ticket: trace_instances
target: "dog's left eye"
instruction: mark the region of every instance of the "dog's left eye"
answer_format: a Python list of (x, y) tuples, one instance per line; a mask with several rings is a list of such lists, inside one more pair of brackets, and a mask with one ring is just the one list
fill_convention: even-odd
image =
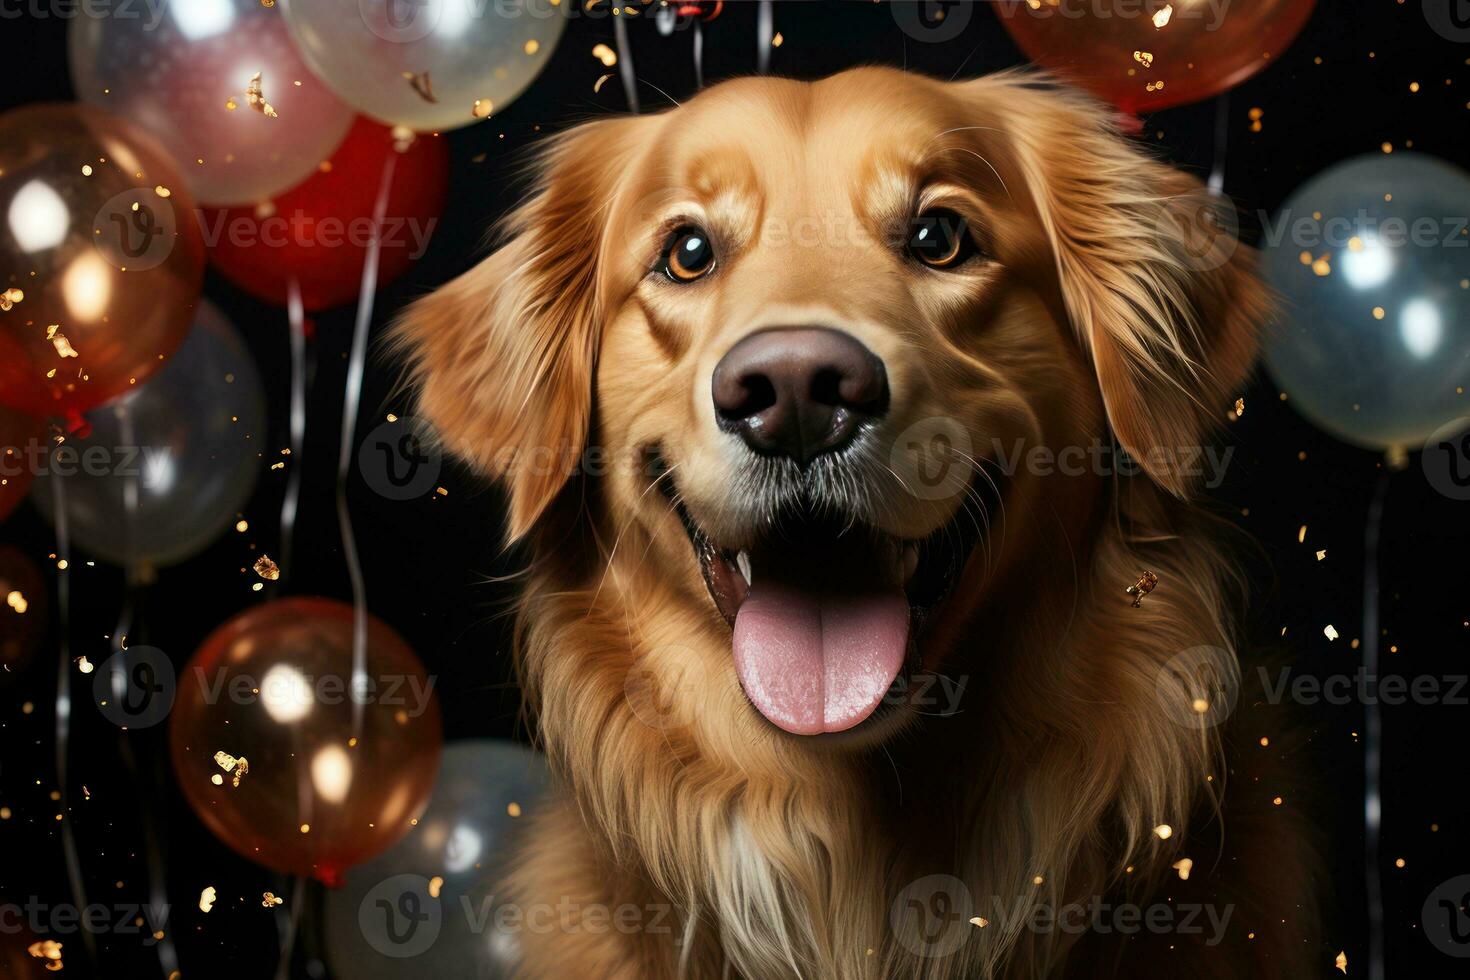
[(711, 272), (715, 264), (715, 253), (708, 236), (702, 229), (692, 226), (685, 226), (674, 231), (666, 241), (662, 251), (662, 272), (674, 282), (688, 283), (699, 279)]
[(928, 211), (915, 218), (907, 248), (910, 255), (927, 266), (942, 269), (958, 266), (979, 251), (968, 229), (966, 220), (955, 211), (941, 208)]

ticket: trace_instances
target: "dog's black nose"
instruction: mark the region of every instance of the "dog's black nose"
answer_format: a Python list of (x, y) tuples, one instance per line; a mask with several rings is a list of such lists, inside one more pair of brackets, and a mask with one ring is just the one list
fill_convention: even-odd
[(719, 423), (726, 431), (738, 432), (750, 448), (761, 454), (791, 458), (803, 467), (818, 455), (841, 448), (852, 439), (862, 419), (880, 418), (888, 408), (889, 394), (884, 363), (849, 333), (827, 328), (779, 328), (755, 332), (735, 344), (718, 363), (712, 375), (713, 402)]

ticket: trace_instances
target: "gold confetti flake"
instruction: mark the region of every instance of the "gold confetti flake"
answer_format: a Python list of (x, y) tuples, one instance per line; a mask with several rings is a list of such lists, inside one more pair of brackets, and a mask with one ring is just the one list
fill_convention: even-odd
[(6, 597), (6, 605), (17, 614), (24, 614), (28, 608), (28, 602), (20, 590), (11, 590)]
[(262, 555), (254, 562), (253, 571), (261, 578), (270, 581), (277, 581), (280, 576), (280, 569), (276, 562), (266, 555)]
[(271, 891), (267, 891), (262, 894), (262, 906), (266, 908), (272, 908), (280, 906), (284, 904), (284, 899), (275, 895)]
[(1133, 59), (1145, 68), (1149, 68), (1153, 66), (1154, 56), (1151, 52), (1136, 50), (1133, 53)]
[(276, 118), (278, 114), (274, 108), (266, 99), (263, 94), (262, 73), (257, 71), (251, 78), (247, 85), (246, 94), (247, 104), (261, 114), (270, 118)]
[(1185, 857), (1174, 863), (1171, 867), (1177, 871), (1179, 878), (1186, 881), (1188, 880), (1192, 869), (1193, 863), (1192, 859)]
[(488, 118), (493, 111), (493, 104), (491, 99), (477, 99), (473, 102), (471, 111), (474, 118), (479, 119)]
[(609, 73), (600, 76), (594, 84), (594, 93), (598, 93), (603, 85), (610, 79), (613, 77), (613, 74)]
[(1236, 398), (1234, 405), (1234, 410), (1236, 417), (1242, 417), (1245, 409), (1245, 403), (1243, 398)]
[(984, 928), (989, 924), (989, 920), (979, 916), (976, 916), (969, 919), (969, 922), (973, 925), (979, 928)]
[(171, 196), (171, 190), (163, 185), (156, 185), (154, 191), (158, 197), (166, 199)]
[(216, 773), (211, 775), (210, 780), (213, 785), (218, 786), (223, 786), (223, 775)]
[(89, 674), (93, 672), (95, 667), (84, 654), (78, 658), (77, 663), (79, 671), (84, 674)]
[(525, 42), (523, 49), (525, 54), (529, 56), (537, 54), (539, 50), (539, 42), (535, 39), (530, 39)]
[(1307, 525), (1304, 524), (1300, 526), (1298, 533), (1298, 542), (1303, 544), (1307, 533)]
[(1173, 12), (1173, 8), (1171, 4), (1166, 4), (1163, 8), (1154, 13), (1152, 20), (1156, 29), (1162, 29), (1170, 22)]
[(250, 771), (247, 757), (234, 757), (223, 751), (217, 751), (213, 758), (217, 765), (227, 773), (232, 775), (232, 786), (238, 789), (242, 777)]
[(522, 809), (518, 802), (513, 801), (508, 804), (507, 809), (508, 815), (514, 818), (519, 818), (522, 814)]
[(1329, 624), (1323, 630), (1325, 636), (1331, 641), (1335, 641), (1340, 635), (1333, 625)]
[(1161, 840), (1168, 840), (1173, 834), (1173, 828), (1167, 824), (1160, 824), (1154, 828), (1154, 834)]
[(390, 131), (395, 151), (401, 153), (407, 152), (417, 140), (417, 135), (411, 128), (404, 126), (396, 126)]
[[(267, 8), (273, 8), (275, 5), (275, 0), (260, 0), (261, 6)], [(300, 85), (299, 81), (297, 84)]]
[(1327, 553), (1327, 549), (1323, 549), (1316, 552), (1316, 559), (1319, 561), (1325, 560)]
[(428, 885), (428, 893), (431, 898), (439, 898), (443, 884), (444, 879), (437, 875), (430, 878)]
[(310, 825), (307, 823), (302, 823), (299, 828), (299, 832), (302, 834), (308, 834), (310, 831)]
[(216, 900), (217, 893), (215, 886), (206, 886), (201, 892), (199, 899), (198, 906), (199, 910), (204, 913), (210, 912)]
[(612, 48), (603, 43), (599, 43), (592, 48), (592, 56), (600, 61), (604, 67), (614, 67), (617, 63), (617, 54)]
[(81, 167), (81, 171), (84, 176), (91, 176), (93, 173), (93, 169), (90, 164), (85, 164)]
[(249, 526), (247, 521), (242, 519), (243, 520), (238, 521), (235, 527), (236, 531), (240, 533), (245, 533), (248, 529)]
[(45, 960), (44, 966), (47, 971), (57, 972), (63, 969), (62, 951), (63, 947), (62, 943), (52, 940), (44, 940), (30, 944), (27, 948), (27, 952), (34, 958)]
[(24, 298), (24, 292), (20, 289), (11, 287), (4, 290), (0, 295), (0, 311), (9, 311), (16, 304), (20, 303)]
[(67, 338), (60, 330), (59, 324), (52, 324), (47, 327), (47, 339), (51, 341), (58, 355), (63, 358), (79, 357), (79, 353), (74, 349)]
[(437, 104), (438, 100), (434, 92), (430, 72), (417, 73), (405, 71), (400, 74), (410, 85), (418, 96), (426, 102)]
[(1125, 590), (1126, 594), (1135, 597), (1132, 605), (1135, 609), (1141, 607), (1142, 599), (1153, 591), (1158, 584), (1159, 580), (1155, 572), (1145, 570), (1136, 583)]
[(1345, 951), (1339, 951), (1334, 960), (1334, 966), (1345, 975), (1347, 972), (1347, 959)]
[(1316, 259), (1311, 263), (1311, 267), (1314, 274), (1320, 277), (1326, 277), (1331, 275), (1330, 255), (1324, 255)]
[(772, 39), (772, 48), (780, 48), (784, 42), (784, 35), (780, 32), (776, 32)]
[(233, 96), (226, 99), (225, 108), (230, 111), (234, 111), (238, 108), (238, 104)]

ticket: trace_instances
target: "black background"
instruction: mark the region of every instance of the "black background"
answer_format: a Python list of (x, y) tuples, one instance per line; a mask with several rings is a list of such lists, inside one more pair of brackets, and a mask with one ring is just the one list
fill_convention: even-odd
[[(1226, 188), (1247, 213), (1274, 209), (1303, 181), (1333, 163), (1392, 143), (1470, 165), (1470, 44), (1451, 43), (1430, 30), (1418, 0), (1321, 3), (1301, 37), (1270, 69), (1236, 89), (1225, 106), (1209, 103), (1160, 112), (1145, 120), (1143, 136), (1177, 164), (1204, 174), (1214, 156), (1217, 112), (1227, 112)], [(1364, 516), (1382, 467), (1378, 456), (1331, 440), (1292, 412), (1263, 374), (1245, 393), (1246, 415), (1231, 427), (1237, 454), (1213, 503), (1262, 544), (1248, 620), (1260, 641), (1287, 644), (1296, 671), (1317, 675), (1353, 671), (1362, 655), (1348, 645), (1360, 632)], [(273, 976), (279, 917), (258, 907), (262, 890), (288, 894), (285, 880), (236, 856), (206, 832), (183, 803), (168, 769), (163, 727), (123, 734), (91, 710), (83, 696), (74, 718), (70, 812), (92, 901), (141, 902), (147, 898), (142, 805), (166, 851), (171, 925), (185, 977)], [(485, 581), (516, 566), (499, 548), (501, 501), (495, 490), (451, 469), (440, 480), (450, 494), (396, 503), (374, 493), (354, 474), (350, 495), (365, 567), (370, 608), (408, 639), (437, 681), (448, 738), (514, 734), (518, 697), (508, 680), (506, 587)], [(1464, 976), (1463, 963), (1437, 953), (1420, 934), (1420, 907), (1436, 884), (1470, 870), (1465, 837), (1470, 818), (1465, 706), (1386, 706), (1382, 865), (1390, 977)], [(396, 309), (472, 263), (488, 224), (516, 199), (509, 155), (572, 122), (625, 109), (617, 78), (592, 92), (604, 69), (590, 49), (613, 38), (609, 20), (574, 21), (538, 82), (489, 122), (453, 132), (450, 202), (424, 260), (378, 297), (375, 333)], [(1470, 672), (1466, 507), (1434, 492), (1414, 459), (1390, 480), (1381, 554), (1384, 673), (1446, 677)], [(55, 632), (48, 651), (0, 690), (0, 801), (14, 814), (0, 825), (0, 901), (69, 900), (54, 801)], [(978, 4), (957, 39), (927, 44), (905, 36), (887, 5), (858, 2), (778, 3), (773, 72), (813, 78), (861, 63), (892, 63), (944, 77), (975, 75), (1023, 61), (987, 4)], [(1320, 960), (1326, 972), (1338, 950), (1346, 950), (1350, 977), (1367, 975), (1362, 830), (1362, 705), (1299, 707), (1315, 782), (1290, 791), (1286, 805), (1309, 807), (1329, 844), (1329, 913)], [(141, 596), (131, 641), (160, 647), (181, 664), (213, 626), (262, 599), (244, 571), (258, 550), (275, 550), (284, 472), (270, 471), (245, 510), (249, 534), (227, 533), (203, 555), (163, 573)], [(304, 498), (291, 591), (350, 598), (331, 498), (352, 310), (340, 309), (315, 317), (317, 353), (304, 464)], [(73, 97), (65, 66), (65, 18), (0, 18), (0, 108)], [(272, 446), (287, 446), (288, 365), (285, 314), (253, 300), (211, 273), (205, 292), (245, 334), (267, 384)], [(124, 595), (120, 573), (77, 554), (73, 563), (72, 653), (104, 661)], [(694, 90), (688, 33), (662, 39), (647, 22), (630, 24), (645, 109)], [(711, 81), (755, 69), (755, 4), (734, 2), (706, 30), (706, 75)], [(157, 958), (138, 938), (102, 935), (103, 977), (160, 976)], [(360, 433), (405, 404), (388, 400), (398, 369), (375, 357), (367, 377)], [(29, 503), (0, 532), (46, 568), (53, 534)], [(319, 977), (310, 911), (293, 973)], [(89, 976), (78, 936), (67, 941), (66, 976)], [(142, 764), (138, 781), (126, 777), (117, 751), (126, 738)], [(207, 918), (193, 906), (203, 884), (217, 885), (221, 900)], [(1261, 132), (1248, 130), (1251, 107), (1264, 109)], [(1344, 635), (1334, 644), (1322, 635), (1329, 622)]]

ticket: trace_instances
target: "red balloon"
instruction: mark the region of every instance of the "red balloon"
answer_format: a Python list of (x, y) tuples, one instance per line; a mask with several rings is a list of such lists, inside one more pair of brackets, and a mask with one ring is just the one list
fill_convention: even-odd
[(246, 857), (279, 871), (313, 876), (329, 884), (339, 883), (343, 871), (380, 853), (406, 834), (427, 804), (435, 780), (442, 743), (441, 717), (431, 681), (410, 648), (389, 626), (369, 616), (362, 683), (353, 680), (353, 608), (342, 603), (320, 598), (291, 598), (267, 603), (235, 616), (213, 632), (182, 671), (171, 718), (170, 741), (173, 766), (184, 795), (198, 816), (219, 839)]
[(202, 229), (213, 265), (227, 279), (265, 301), (285, 306), (291, 279), (298, 280), (306, 309), (321, 310), (353, 301), (358, 297), (367, 247), (373, 231), (373, 215), (385, 161), (396, 155), (383, 229), (378, 281), (380, 287), (401, 275), (422, 253), (444, 207), (448, 177), (448, 147), (440, 136), (421, 135), (401, 154), (395, 148), (391, 129), (360, 116), (340, 147), (318, 173), (264, 205), (205, 210)]
[(28, 416), (0, 406), (0, 521), (4, 521), (16, 508), (26, 495), (35, 475), (33, 465), (37, 459), (43, 458), (46, 447), (41, 441), (44, 435), (44, 429), (41, 422)]
[(1202, 100), (1231, 89), (1279, 59), (1309, 19), (1316, 0), (1257, 0), (1240, 4), (1182, 3), (1177, 0), (1143, 0), (1137, 4), (1101, 3), (1088, 0), (1043, 0), (1039, 3), (1011, 2), (995, 5), (1004, 26), (1031, 60), (1082, 86), (1129, 113), (1142, 113)]

